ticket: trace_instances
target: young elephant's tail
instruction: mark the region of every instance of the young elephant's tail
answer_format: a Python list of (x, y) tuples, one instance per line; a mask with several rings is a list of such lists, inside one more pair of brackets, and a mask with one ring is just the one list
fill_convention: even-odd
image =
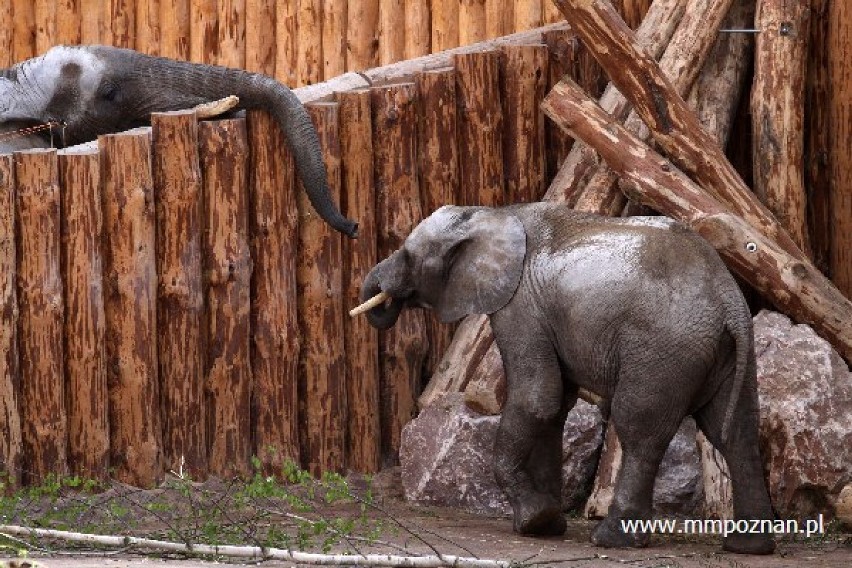
[(733, 416), (744, 384), (749, 370), (753, 341), (751, 326), (745, 323), (750, 321), (750, 315), (746, 306), (745, 318), (741, 317), (729, 318), (726, 324), (726, 328), (734, 341), (735, 351), (735, 369), (734, 382), (730, 391), (730, 395), (722, 427), (721, 439), (723, 443), (727, 442)]

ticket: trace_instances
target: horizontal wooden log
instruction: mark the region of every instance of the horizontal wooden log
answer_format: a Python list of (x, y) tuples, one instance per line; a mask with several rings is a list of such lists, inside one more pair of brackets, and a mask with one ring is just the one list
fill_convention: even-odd
[(597, 150), (605, 161), (622, 177), (622, 186), (632, 198), (692, 227), (715, 246), (730, 268), (746, 280), (780, 309), (800, 323), (808, 323), (848, 360), (852, 359), (852, 304), (811, 264), (790, 254), (705, 192), (680, 170), (618, 124), (576, 85), (561, 83), (543, 105), (550, 116), (557, 116), (561, 125)]

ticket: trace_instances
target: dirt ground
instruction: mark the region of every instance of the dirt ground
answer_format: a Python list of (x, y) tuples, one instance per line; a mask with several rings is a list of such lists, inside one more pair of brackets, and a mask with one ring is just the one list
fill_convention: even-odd
[[(792, 568), (797, 567), (852, 568), (852, 534), (831, 534), (820, 539), (780, 538), (776, 555), (765, 557), (735, 555), (721, 552), (719, 537), (656, 536), (647, 549), (616, 550), (595, 548), (588, 539), (595, 522), (579, 519), (570, 519), (567, 535), (557, 538), (529, 538), (516, 536), (511, 529), (511, 520), (504, 518), (489, 518), (450, 508), (416, 506), (403, 501), (397, 479), (389, 475), (379, 489), (383, 509), (411, 529), (411, 533), (398, 529), (381, 535), (380, 540), (404, 547), (412, 553), (435, 554), (428, 544), (424, 544), (417, 535), (443, 554), (515, 561), (520, 564), (600, 568), (613, 566), (707, 568)], [(158, 557), (125, 556), (46, 556), (33, 551), (29, 558), (48, 568), (152, 568), (208, 568), (214, 566), (260, 566), (274, 568), (293, 565), (287, 562), (269, 561), (259, 563), (222, 560), (216, 561)], [(358, 548), (363, 553), (402, 554), (385, 546), (371, 545)]]

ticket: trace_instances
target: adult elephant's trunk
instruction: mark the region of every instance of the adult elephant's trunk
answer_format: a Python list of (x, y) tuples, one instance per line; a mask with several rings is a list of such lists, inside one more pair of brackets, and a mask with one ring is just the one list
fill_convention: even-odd
[(291, 90), (268, 76), (222, 67), (191, 64), (156, 58), (147, 58), (148, 65), (142, 65), (142, 72), (165, 87), (164, 92), (178, 92), (188, 97), (199, 97), (209, 101), (232, 95), (240, 97), (240, 107), (247, 109), (265, 109), (271, 113), (285, 134), (299, 174), (312, 205), (322, 219), (335, 229), (351, 237), (357, 236), (357, 223), (345, 218), (336, 207), (331, 197), (319, 139), (310, 117), (302, 104)]
[[(368, 321), (373, 327), (383, 330), (388, 329), (395, 324), (405, 303), (403, 299), (392, 298), (389, 305), (382, 304), (378, 306), (371, 308), (366, 314)], [(365, 301), (375, 296), (383, 291), (380, 284), (378, 271), (375, 267), (367, 276), (362, 286), (361, 295), (361, 300)]]

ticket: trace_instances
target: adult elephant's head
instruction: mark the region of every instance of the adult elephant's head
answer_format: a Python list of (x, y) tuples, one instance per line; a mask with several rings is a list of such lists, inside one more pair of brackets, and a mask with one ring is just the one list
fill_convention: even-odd
[(490, 314), (502, 308), (511, 300), (520, 283), (526, 251), (526, 234), (521, 221), (507, 210), (473, 207), (444, 206), (420, 223), (407, 238), (402, 247), (373, 268), (362, 285), (361, 300), (365, 301), (383, 292), (390, 300), (367, 311), (368, 320), (375, 328), (386, 329), (394, 325), (402, 308), (408, 305), (435, 309), (443, 323), (449, 323), (471, 314)]
[[(313, 206), (319, 215), (335, 229), (350, 236), (356, 236), (357, 224), (343, 217), (332, 201), (318, 137), (307, 112), (292, 91), (272, 78), (235, 69), (183, 62), (145, 55), (131, 50), (102, 46), (54, 47), (42, 56), (22, 62), (9, 69), (0, 70), (0, 127), (41, 124), (54, 122), (63, 124), (62, 143), (68, 145), (94, 140), (98, 135), (117, 132), (149, 123), (151, 113), (189, 108), (231, 95), (238, 96), (243, 109), (265, 109), (271, 113), (284, 131), (301, 179)], [(0, 141), (0, 152), (21, 149), (10, 146), (4, 149)]]

